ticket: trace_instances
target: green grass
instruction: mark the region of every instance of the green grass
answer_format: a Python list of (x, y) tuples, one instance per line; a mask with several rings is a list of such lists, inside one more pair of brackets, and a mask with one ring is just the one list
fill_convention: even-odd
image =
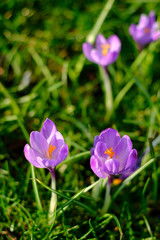
[[(139, 17), (142, 12), (148, 14), (150, 10), (154, 10), (160, 23), (160, 17), (159, 1), (117, 1), (110, 0), (107, 6), (105, 1), (48, 1), (22, 1), (5, 0), (0, 2), (0, 25), (1, 29), (0, 40), (0, 182), (0, 239), (109, 239), (113, 240), (120, 239), (140, 239), (160, 239), (159, 207), (160, 199), (159, 195), (160, 189), (159, 183), (160, 167), (159, 160), (160, 146), (158, 138), (160, 131), (160, 72), (159, 68), (160, 56), (160, 40), (151, 44), (139, 53), (134, 42), (128, 32), (129, 25), (134, 22), (138, 23)], [(108, 212), (102, 215), (102, 210), (105, 193), (105, 184), (103, 180), (98, 181), (97, 177), (90, 168), (90, 149), (93, 145), (93, 137), (108, 127), (116, 128), (122, 135), (129, 135), (140, 157), (149, 145), (152, 150), (142, 158), (141, 167), (132, 175), (117, 186), (112, 184), (111, 191), (111, 203)], [(35, 130), (39, 131), (46, 118), (50, 118), (56, 125), (58, 130), (63, 134), (65, 141), (69, 147), (69, 157), (56, 168), (56, 179), (58, 203), (55, 224), (49, 225), (47, 217), (51, 193), (50, 182), (50, 173), (45, 169), (34, 169), (36, 179), (33, 179), (33, 170), (24, 156), (23, 151), (24, 146), (28, 140), (30, 132)], [(113, 34), (117, 34), (122, 41), (122, 49), (117, 61), (108, 67), (113, 95), (113, 110), (110, 117), (107, 117), (105, 103), (105, 95), (101, 73), (98, 66), (86, 60), (82, 52), (82, 44), (89, 38), (93, 43), (98, 32), (102, 33), (106, 38)], [(42, 208), (35, 197), (33, 182), (37, 185)], [(101, 187), (96, 201), (93, 197), (93, 192), (100, 183)], [(97, 26), (97, 20), (106, 5), (106, 11), (101, 16)], [(151, 144), (153, 140), (153, 150)]]

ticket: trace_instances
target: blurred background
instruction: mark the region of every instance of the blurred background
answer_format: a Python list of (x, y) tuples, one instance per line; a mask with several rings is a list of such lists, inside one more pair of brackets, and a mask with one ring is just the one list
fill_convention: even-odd
[[(3, 203), (1, 207), (2, 213), (0, 232), (4, 238), (3, 231), (14, 237), (9, 239), (26, 239), (23, 234), (26, 230), (28, 235), (33, 231), (21, 211), (20, 207), (14, 208), (15, 202), (21, 203), (32, 215), (31, 219), (38, 220), (42, 233), (35, 227), (33, 236), (39, 239), (44, 236), (48, 229), (36, 215), (34, 197), (31, 186), (30, 173), (30, 167), (23, 154), (23, 149), (28, 137), (28, 133), (34, 130), (39, 131), (44, 121), (48, 117), (56, 124), (58, 131), (62, 132), (64, 138), (70, 149), (70, 156), (83, 152), (90, 151), (95, 136), (108, 127), (117, 128), (121, 135), (128, 134), (140, 156), (148, 145), (148, 138), (154, 138), (159, 135), (160, 117), (160, 70), (159, 66), (160, 60), (160, 41), (155, 42), (139, 53), (133, 40), (129, 34), (128, 30), (131, 23), (138, 23), (140, 14), (144, 13), (148, 15), (150, 11), (154, 10), (158, 22), (160, 22), (160, 0), (135, 0), (115, 1), (99, 31), (107, 38), (114, 34), (118, 35), (122, 43), (122, 48), (117, 61), (108, 67), (109, 74), (112, 86), (114, 99), (133, 77), (137, 79), (133, 85), (126, 93), (108, 121), (104, 120), (105, 112), (103, 85), (99, 74), (97, 65), (86, 60), (82, 51), (82, 46), (106, 3), (106, 1), (84, 0), (79, 1), (23, 0), (1, 0), (0, 5), (0, 169), (0, 180), (2, 185), (1, 194)], [(147, 169), (135, 181), (128, 191), (128, 195), (122, 193), (120, 198), (113, 206), (113, 213), (124, 218), (124, 211), (120, 212), (124, 201), (128, 201), (130, 206), (134, 206), (131, 212), (131, 222), (138, 222), (135, 228), (129, 231), (121, 221), (125, 234), (126, 239), (134, 239), (135, 232), (138, 240), (148, 236), (148, 232), (142, 231), (145, 221), (139, 214), (135, 216), (135, 209), (141, 210), (143, 205), (153, 227), (156, 237), (160, 237), (158, 231), (159, 223), (157, 210), (159, 202), (158, 197), (153, 202), (152, 192), (148, 193), (148, 200), (140, 204), (142, 188), (152, 173), (152, 169)], [(89, 154), (75, 162), (62, 165), (57, 171), (57, 189), (77, 191), (94, 182), (97, 178), (91, 170), (89, 161), (90, 155)], [(74, 225), (75, 220), (79, 230), (68, 235), (68, 239), (80, 239), (82, 229), (88, 230), (87, 224), (81, 224), (81, 217), (84, 221), (94, 217), (75, 207), (64, 218), (70, 227)], [(47, 170), (41, 169), (36, 170), (36, 176), (48, 186), (50, 182), (50, 176)], [(51, 192), (46, 193), (43, 187), (39, 186), (43, 206), (46, 211)], [(66, 233), (63, 229), (63, 225), (56, 224), (56, 233), (59, 239), (64, 239)], [(117, 239), (118, 232), (112, 232), (112, 225), (107, 229), (112, 239)], [(106, 235), (103, 235), (103, 229), (101, 229), (97, 239), (105, 239)], [(84, 202), (91, 201), (91, 207), (95, 206), (92, 200), (85, 200)], [(150, 189), (152, 189), (153, 180), (150, 180)], [(159, 147), (156, 147), (155, 153), (159, 153)], [(159, 176), (159, 169), (157, 165), (157, 176)], [(101, 206), (103, 199), (98, 199)], [(10, 231), (11, 224), (15, 230)], [(72, 219), (68, 217), (72, 214)]]

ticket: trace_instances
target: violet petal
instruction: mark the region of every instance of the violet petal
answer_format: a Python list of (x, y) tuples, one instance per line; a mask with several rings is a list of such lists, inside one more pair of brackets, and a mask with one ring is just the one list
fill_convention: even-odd
[(108, 53), (104, 58), (103, 56), (100, 60), (100, 63), (98, 63), (102, 66), (107, 66), (115, 62), (118, 57), (119, 53), (117, 52), (108, 52)]
[(114, 160), (115, 159), (117, 159), (118, 160), (120, 164), (119, 169), (119, 171), (122, 171), (123, 170), (125, 166), (129, 155), (131, 150), (132, 150), (132, 143), (130, 139), (127, 135), (124, 135), (117, 146), (115, 150)]
[(120, 136), (117, 130), (110, 128), (107, 129), (101, 132), (100, 137), (99, 137), (101, 141), (104, 141), (108, 149), (112, 147), (117, 147), (115, 146), (119, 143), (120, 139)]
[(131, 24), (129, 28), (129, 32), (135, 41), (134, 37), (135, 39), (136, 29), (136, 25), (135, 24)]
[(151, 39), (154, 41), (157, 41), (160, 37), (160, 31), (155, 31), (157, 32), (153, 32), (151, 35)]
[(57, 130), (55, 125), (51, 120), (47, 118), (44, 123), (42, 128), (40, 132), (45, 138), (47, 141), (49, 145), (51, 141), (51, 139), (52, 139), (54, 135)]
[(119, 175), (119, 168), (120, 164), (119, 161), (111, 159), (110, 159), (106, 161), (104, 165), (104, 168), (105, 172), (109, 174), (110, 175), (117, 175), (117, 172)]
[(98, 160), (95, 156), (91, 156), (90, 164), (91, 168), (96, 175), (100, 178), (105, 178), (109, 175), (107, 173), (103, 171), (101, 165), (100, 165)]
[(134, 149), (130, 152), (126, 165), (125, 164), (125, 169), (131, 168), (136, 165), (137, 161), (137, 151), (138, 150)]
[(139, 22), (137, 26), (139, 29), (142, 29), (148, 26), (149, 22), (149, 18), (144, 14), (141, 14)]
[(32, 149), (27, 143), (24, 148), (24, 154), (26, 159), (33, 165), (38, 168), (44, 168), (44, 166), (42, 162), (42, 160), (37, 152)]
[(52, 159), (44, 158), (42, 162), (45, 167), (46, 168), (51, 169), (55, 168), (56, 165), (56, 161)]
[(65, 143), (61, 148), (59, 152), (58, 157), (56, 164), (57, 165), (63, 161), (67, 156), (69, 151), (68, 147)]
[(95, 45), (97, 50), (101, 52), (102, 50), (102, 45), (106, 45), (107, 43), (108, 42), (102, 34), (98, 34), (96, 38), (96, 40)]
[(32, 133), (31, 131), (30, 138), (31, 147), (35, 150), (40, 153), (42, 158), (45, 157), (46, 157), (45, 152), (45, 151), (48, 152), (48, 148), (49, 146), (46, 139), (44, 137), (41, 133), (37, 131), (33, 131)]
[(102, 53), (98, 50), (97, 49), (93, 49), (91, 52), (91, 55), (92, 61), (96, 63), (97, 64), (101, 65), (101, 58), (103, 57)]
[(85, 42), (85, 44), (84, 42), (82, 46), (83, 52), (84, 54), (89, 61), (93, 61), (91, 54), (92, 49), (93, 51), (93, 46), (89, 43)]
[(102, 160), (104, 160), (104, 162), (107, 157), (107, 154), (106, 156), (105, 152), (107, 149), (107, 147), (105, 143), (101, 141), (99, 141), (96, 146), (94, 152), (95, 155)]
[(155, 12), (154, 11), (150, 11), (149, 16), (149, 27), (153, 27), (151, 26), (155, 23), (156, 19), (155, 16)]
[(112, 36), (108, 38), (108, 42), (110, 45), (110, 50), (111, 52), (115, 52), (119, 53), (121, 49), (121, 42), (119, 38), (115, 35), (112, 35)]

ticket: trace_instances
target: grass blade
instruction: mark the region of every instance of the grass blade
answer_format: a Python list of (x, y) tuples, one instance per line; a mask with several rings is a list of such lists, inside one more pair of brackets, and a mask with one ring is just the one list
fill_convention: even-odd
[(149, 160), (149, 161), (139, 168), (132, 174), (127, 178), (126, 178), (118, 189), (114, 194), (112, 198), (112, 203), (118, 195), (128, 183), (142, 171), (146, 168), (150, 166), (152, 163), (156, 161), (159, 156), (156, 157)]

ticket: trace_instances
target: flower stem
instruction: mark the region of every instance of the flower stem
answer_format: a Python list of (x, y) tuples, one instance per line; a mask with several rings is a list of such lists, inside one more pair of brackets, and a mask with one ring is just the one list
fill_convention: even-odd
[[(50, 226), (51, 225), (51, 223), (52, 225), (55, 220), (56, 215), (57, 199), (57, 193), (56, 195), (53, 191), (51, 194), (51, 196), (49, 210), (48, 217)], [(56, 183), (55, 174), (55, 170), (50, 170), (51, 174), (51, 188), (55, 190), (56, 190)]]
[(108, 211), (111, 201), (110, 191), (111, 189), (111, 184), (112, 180), (111, 177), (108, 177), (108, 181), (106, 186), (106, 190), (104, 204), (102, 210), (102, 214), (106, 213)]
[(105, 5), (96, 22), (93, 28), (87, 37), (86, 41), (87, 39), (87, 43), (88, 42), (92, 44), (94, 42), (95, 38), (101, 27), (106, 17), (113, 5), (115, 0), (108, 0)]
[(113, 100), (112, 89), (111, 84), (107, 70), (103, 67), (99, 67), (101, 79), (102, 79), (104, 87), (105, 100), (106, 116), (107, 120), (109, 121), (110, 118), (112, 113), (113, 107)]

